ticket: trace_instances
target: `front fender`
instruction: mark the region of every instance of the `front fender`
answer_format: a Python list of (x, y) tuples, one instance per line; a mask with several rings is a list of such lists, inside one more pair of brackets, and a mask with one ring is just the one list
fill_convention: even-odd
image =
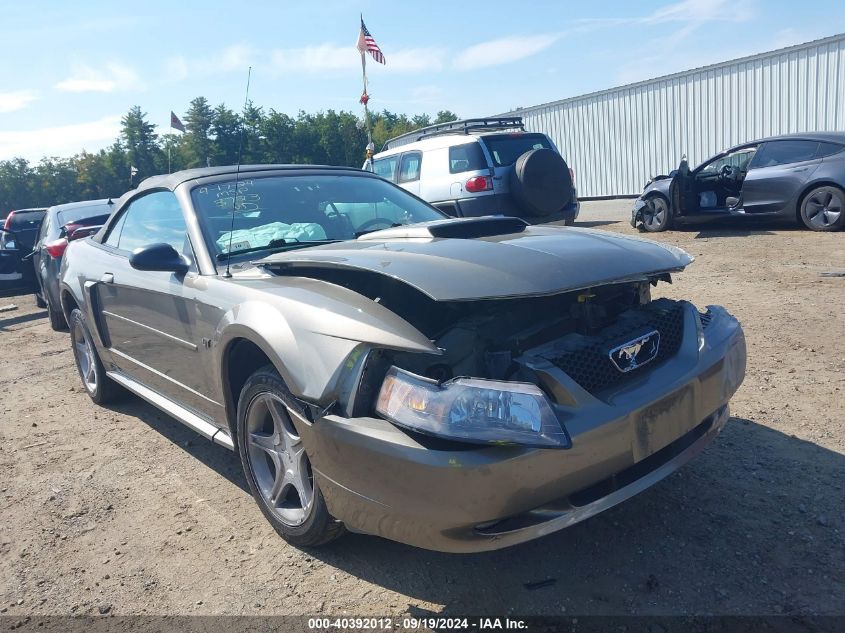
[(212, 343), (219, 375), (219, 384), (224, 385), (223, 367), (229, 345), (238, 338), (247, 339), (259, 347), (276, 366), (292, 394), (312, 402), (328, 400), (335, 391), (347, 359), (359, 347), (374, 347), (435, 354), (441, 353), (422, 333), (385, 307), (348, 289), (322, 281), (299, 278), (285, 278), (283, 292), (278, 279), (263, 278), (244, 285), (244, 300), (228, 309), (219, 321)]

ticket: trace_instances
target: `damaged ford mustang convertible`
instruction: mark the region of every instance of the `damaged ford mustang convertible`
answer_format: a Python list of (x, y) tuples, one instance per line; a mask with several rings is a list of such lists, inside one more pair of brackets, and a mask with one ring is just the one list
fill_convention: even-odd
[(651, 289), (692, 262), (684, 251), (641, 239), (576, 228), (527, 226), (521, 219), (504, 217), (448, 218), (418, 198), (371, 173), (345, 168), (258, 165), (190, 170), (149, 179), (123, 197), (98, 235), (71, 244), (62, 264), (61, 297), (79, 373), (90, 398), (102, 404), (128, 389), (213, 441), (239, 453), (248, 483), (261, 511), (284, 538), (300, 546), (318, 546), (351, 529), (430, 549), (455, 552), (491, 550), (523, 542), (575, 524), (644, 490), (695, 456), (716, 436), (728, 419), (728, 401), (745, 377), (745, 338), (737, 321), (719, 306), (699, 310), (688, 302), (651, 297)]

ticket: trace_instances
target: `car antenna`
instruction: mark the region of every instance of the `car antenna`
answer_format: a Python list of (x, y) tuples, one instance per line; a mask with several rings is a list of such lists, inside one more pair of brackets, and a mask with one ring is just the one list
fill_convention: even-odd
[(231, 277), (230, 266), (235, 217), (235, 212), (237, 203), (239, 176), (242, 154), (244, 127), (244, 118), (243, 113), (245, 113), (248, 103), (248, 99), (251, 75), (251, 66), (249, 66), (247, 79), (245, 100), (241, 120), (237, 161), (236, 172), (236, 176), (233, 199), (233, 203), (230, 227), (229, 242), (227, 252), (227, 261), (225, 277)]

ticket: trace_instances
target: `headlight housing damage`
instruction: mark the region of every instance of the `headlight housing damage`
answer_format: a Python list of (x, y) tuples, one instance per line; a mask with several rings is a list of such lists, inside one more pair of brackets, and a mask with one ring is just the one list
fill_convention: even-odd
[(377, 412), (397, 425), (419, 432), (439, 437), (483, 444), (515, 444), (538, 447), (567, 448), (571, 446), (571, 441), (555, 415), (544, 393), (533, 384), (470, 378), (459, 378), (440, 383), (400, 369), (394, 366), (387, 373), (380, 392), (376, 408)]

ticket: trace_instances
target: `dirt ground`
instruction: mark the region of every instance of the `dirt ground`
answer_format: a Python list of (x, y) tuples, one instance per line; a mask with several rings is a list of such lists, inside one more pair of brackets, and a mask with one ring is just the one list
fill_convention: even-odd
[[(0, 614), (290, 614), (373, 615), (489, 613), (540, 614), (845, 614), (845, 278), (820, 276), (824, 271), (845, 271), (845, 234), (815, 234), (792, 226), (723, 225), (692, 227), (654, 237), (688, 250), (698, 261), (655, 294), (724, 305), (741, 320), (747, 336), (749, 360), (747, 378), (732, 403), (733, 418), (717, 441), (688, 466), (636, 498), (579, 525), (534, 542), (498, 552), (464, 556), (433, 553), (372, 537), (350, 534), (327, 549), (305, 552), (285, 544), (268, 525), (250, 496), (235, 454), (198, 436), (134, 397), (113, 408), (94, 407), (80, 386), (66, 334), (53, 332), (30, 295), (0, 300), (0, 306), (15, 302), (20, 308), (0, 314)], [(634, 235), (627, 222), (630, 200), (585, 203), (579, 224)], [(536, 590), (528, 582), (555, 579)]]

